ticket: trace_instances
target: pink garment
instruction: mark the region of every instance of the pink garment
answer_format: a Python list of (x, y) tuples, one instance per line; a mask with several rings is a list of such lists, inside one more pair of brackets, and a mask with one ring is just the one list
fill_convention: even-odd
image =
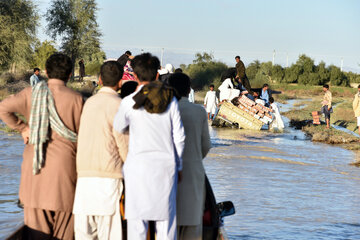
[(126, 65), (124, 67), (124, 73), (122, 78), (123, 82), (126, 81), (135, 81), (135, 77), (133, 75), (133, 69), (131, 68), (130, 61), (127, 61)]

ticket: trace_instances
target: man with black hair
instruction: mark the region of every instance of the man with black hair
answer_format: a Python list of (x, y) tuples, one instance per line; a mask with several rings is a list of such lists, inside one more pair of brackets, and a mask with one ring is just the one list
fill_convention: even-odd
[(33, 87), (34, 86), (40, 81), (38, 77), (40, 72), (40, 69), (38, 68), (34, 68), (34, 73), (30, 78), (30, 85)]
[[(82, 95), (66, 87), (66, 83), (71, 75), (73, 65), (69, 57), (60, 53), (55, 53), (46, 60), (46, 70), (49, 82), (41, 81), (33, 87), (26, 88), (20, 92), (7, 98), (0, 103), (0, 118), (10, 127), (20, 132), (26, 145), (24, 150), (19, 191), (20, 202), (24, 204), (24, 221), (26, 228), (26, 236), (32, 239), (74, 239), (74, 225), (72, 212), (77, 175), (76, 168), (77, 133), (79, 129), (80, 119), (83, 103)], [(15, 112), (25, 117), (26, 122), (22, 121)]]
[(182, 160), (182, 155), (185, 139), (184, 130), (178, 108), (178, 103), (171, 90), (156, 79), (158, 70), (160, 66), (160, 61), (149, 53), (145, 53), (135, 57), (132, 62), (135, 77), (139, 85), (137, 91), (123, 99), (114, 120), (114, 129), (121, 133), (129, 128), (129, 149), (126, 161), (124, 165), (125, 193), (125, 215), (128, 227), (128, 240), (146, 239), (149, 221), (155, 221), (157, 239), (176, 239), (176, 193), (177, 179), (181, 180)]
[(325, 84), (323, 87), (323, 90), (325, 94), (322, 102), (322, 106), (321, 111), (325, 116), (326, 126), (327, 124), (326, 128), (330, 129), (330, 115), (332, 111), (332, 94), (329, 90), (329, 85)]
[(265, 102), (265, 106), (269, 107), (270, 105), (269, 99), (271, 96), (271, 94), (269, 92), (269, 85), (265, 83), (262, 88), (260, 94), (259, 98)]
[(119, 205), (123, 189), (122, 178), (122, 165), (126, 158), (128, 145), (128, 139), (127, 135), (121, 134), (114, 130), (113, 125), (114, 118), (121, 101), (117, 92), (120, 88), (120, 81), (123, 74), (123, 69), (117, 61), (107, 61), (101, 67), (99, 81), (103, 86), (98, 93), (87, 100), (84, 106), (80, 122), (80, 127), (78, 139), (77, 164), (77, 171), (78, 177), (73, 212), (75, 216), (75, 239), (122, 239), (122, 226)]
[(117, 60), (118, 61), (120, 65), (124, 67), (125, 66), (127, 62), (130, 58), (132, 54), (131, 52), (127, 50), (124, 54), (120, 56)]
[(182, 97), (179, 101), (179, 108), (182, 122), (183, 122), (186, 136), (183, 157), (183, 180), (178, 184), (177, 199), (177, 210), (178, 240), (197, 239), (202, 240), (202, 220), (205, 201), (205, 172), (202, 160), (204, 159), (211, 147), (208, 127), (207, 114), (203, 107), (189, 102), (187, 98), (190, 91), (190, 78), (186, 75), (182, 73), (175, 73), (169, 78), (169, 83), (178, 93)]
[(240, 56), (236, 56), (235, 58), (236, 62), (237, 62), (235, 67), (236, 67), (237, 74), (235, 78), (239, 80), (244, 88), (246, 89), (251, 96), (249, 96), (247, 97), (253, 98), (253, 96), (257, 96), (259, 95), (255, 92), (251, 90), (251, 86), (249, 81), (247, 77), (244, 63), (240, 60)]

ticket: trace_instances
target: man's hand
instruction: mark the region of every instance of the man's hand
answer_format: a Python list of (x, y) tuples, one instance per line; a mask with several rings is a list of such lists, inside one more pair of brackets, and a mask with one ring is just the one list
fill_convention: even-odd
[(21, 132), (22, 137), (24, 141), (24, 144), (28, 144), (29, 140), (30, 132), (30, 130), (28, 126)]
[(182, 171), (178, 171), (178, 182), (179, 184), (182, 180)]
[(254, 92), (253, 94), (256, 98), (258, 95), (258, 93)]

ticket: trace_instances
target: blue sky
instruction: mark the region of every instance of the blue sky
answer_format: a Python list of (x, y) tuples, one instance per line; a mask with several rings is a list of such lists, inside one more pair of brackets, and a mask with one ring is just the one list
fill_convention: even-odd
[[(195, 53), (201, 51), (212, 52), (216, 58), (230, 65), (234, 65), (234, 55), (240, 55), (246, 65), (256, 59), (263, 61), (271, 61), (275, 49), (275, 63), (286, 66), (288, 57), (289, 65), (294, 62), (300, 54), (304, 53), (315, 59), (316, 63), (323, 59), (327, 65), (334, 64), (339, 66), (343, 57), (345, 70), (354, 70), (360, 72), (360, 1), (356, 0), (255, 0), (159, 0), (155, 1), (143, 0), (98, 0), (98, 22), (103, 35), (102, 46), (108, 57), (115, 58), (122, 54), (124, 50), (130, 49), (135, 54), (140, 53), (141, 49), (159, 55), (164, 47), (164, 63), (171, 62), (175, 65), (182, 63), (190, 63)], [(39, 3), (40, 13), (44, 14), (49, 6), (50, 0), (41, 0)], [(40, 30), (42, 40), (49, 38)], [(42, 26), (47, 25), (43, 17), (41, 22)]]

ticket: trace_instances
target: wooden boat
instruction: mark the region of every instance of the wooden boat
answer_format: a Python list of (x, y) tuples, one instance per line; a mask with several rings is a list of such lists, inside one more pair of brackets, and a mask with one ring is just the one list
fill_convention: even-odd
[(239, 128), (254, 130), (261, 130), (261, 129), (264, 124), (264, 122), (263, 122), (258, 119), (257, 119), (245, 111), (239, 108), (228, 102), (223, 102), (225, 103), (222, 103), (218, 112), (215, 118), (215, 122), (220, 119), (224, 121), (228, 122), (232, 124), (236, 124)]
[[(235, 214), (235, 209), (233, 204), (231, 201), (227, 201), (219, 203), (217, 203), (209, 181), (206, 176), (206, 197), (205, 208), (203, 218), (203, 240), (228, 240), (226, 233), (224, 229), (224, 225), (223, 218), (231, 215)], [(26, 226), (25, 227), (22, 223), (11, 235), (6, 238), (6, 240), (20, 240), (27, 239), (26, 230)], [(154, 224), (150, 223), (148, 235), (148, 240), (156, 240)], [(126, 221), (122, 221), (124, 222), (124, 239), (126, 239)]]

